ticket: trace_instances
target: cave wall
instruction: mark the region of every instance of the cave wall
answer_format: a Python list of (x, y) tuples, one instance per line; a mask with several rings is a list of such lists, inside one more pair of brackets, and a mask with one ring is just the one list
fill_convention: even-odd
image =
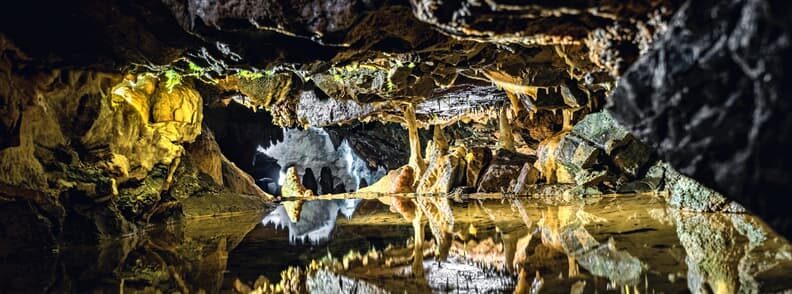
[(788, 196), (792, 191), (792, 156), (788, 155), (792, 140), (792, 119), (789, 115), (792, 105), (789, 99), (792, 94), (789, 71), (792, 65), (791, 25), (788, 13), (792, 7), (787, 1), (734, 0), (730, 1), (687, 1), (670, 21), (668, 31), (621, 78), (611, 97), (608, 109), (612, 115), (639, 138), (648, 144), (676, 169), (734, 200), (760, 216), (783, 235), (792, 237), (792, 222), (788, 209), (792, 201)]

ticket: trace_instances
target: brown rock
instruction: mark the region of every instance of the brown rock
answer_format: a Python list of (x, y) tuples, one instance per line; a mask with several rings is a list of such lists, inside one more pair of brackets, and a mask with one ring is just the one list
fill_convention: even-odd
[(408, 164), (400, 169), (397, 177), (393, 181), (392, 187), (390, 191), (392, 193), (410, 193), (414, 192), (412, 185), (414, 181), (414, 172), (412, 168)]

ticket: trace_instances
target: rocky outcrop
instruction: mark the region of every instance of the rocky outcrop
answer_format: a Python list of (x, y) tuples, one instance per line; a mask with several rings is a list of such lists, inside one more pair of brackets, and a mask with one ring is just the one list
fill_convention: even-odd
[[(4, 73), (0, 81), (0, 95), (4, 102), (0, 112), (4, 118), (2, 129), (5, 134), (0, 154), (0, 184), (11, 189), (4, 198), (9, 207), (26, 203), (32, 213), (37, 214), (52, 227), (53, 238), (64, 237), (77, 240), (102, 238), (133, 232), (141, 225), (155, 219), (193, 215), (181, 204), (188, 198), (206, 193), (228, 192), (222, 186), (229, 179), (220, 179), (215, 158), (223, 156), (210, 148), (188, 155), (185, 146), (195, 141), (201, 132), (203, 99), (186, 81), (177, 81), (172, 77), (149, 74), (127, 75), (81, 70), (21, 70), (24, 56), (11, 44), (3, 43), (0, 69)], [(203, 146), (211, 146), (212, 139), (201, 140)], [(248, 203), (262, 204), (262, 200), (249, 199)], [(248, 210), (254, 205), (242, 205)]]
[(536, 165), (548, 183), (562, 183), (580, 185), (591, 187), (616, 187), (619, 183), (639, 179), (646, 170), (651, 158), (651, 151), (629, 134), (606, 113), (594, 113), (586, 116), (569, 131), (560, 133), (543, 141), (537, 150), (538, 158)]
[(792, 107), (788, 99), (792, 89), (787, 81), (791, 54), (789, 42), (791, 27), (785, 12), (791, 7), (785, 2), (757, 0), (738, 1), (688, 1), (670, 21), (668, 31), (652, 47), (621, 79), (610, 100), (609, 111), (637, 137), (648, 144), (676, 169), (736, 201), (760, 216), (785, 236), (792, 236), (792, 221), (786, 208), (790, 202), (786, 198), (777, 196), (792, 193), (792, 185), (789, 181), (792, 157), (785, 155), (792, 139), (788, 134), (792, 124), (788, 114)]

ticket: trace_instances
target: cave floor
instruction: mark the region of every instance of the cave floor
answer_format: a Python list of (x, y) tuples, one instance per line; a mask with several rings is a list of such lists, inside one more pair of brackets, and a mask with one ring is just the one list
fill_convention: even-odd
[[(792, 289), (792, 247), (757, 218), (746, 214), (698, 213), (669, 208), (657, 197), (645, 194), (557, 198), (500, 197), (490, 194), (467, 197), (419, 199), (398, 198), (336, 199), (285, 202), (274, 210), (198, 220), (158, 227), (141, 234), (117, 240), (107, 240), (98, 245), (68, 245), (52, 251), (52, 256), (20, 254), (20, 264), (7, 265), (0, 272), (13, 273), (34, 287), (43, 280), (52, 291), (65, 284), (77, 291), (179, 291), (203, 289), (209, 292), (243, 292), (251, 290), (324, 293), (437, 292), (566, 292), (582, 293), (612, 291), (641, 293), (660, 292), (772, 292)], [(412, 221), (420, 211), (427, 211), (420, 224)], [(416, 229), (425, 235), (416, 240)]]

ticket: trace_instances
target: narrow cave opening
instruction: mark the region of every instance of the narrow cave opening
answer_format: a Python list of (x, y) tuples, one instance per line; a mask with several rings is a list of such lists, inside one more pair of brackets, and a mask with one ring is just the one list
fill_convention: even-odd
[(319, 0), (113, 1), (87, 0), (70, 3), (32, 2), (0, 10), (0, 278), (0, 293), (142, 292), (147, 293), (474, 293), (607, 292), (778, 293), (792, 291), (792, 215), (788, 211), (792, 189), (792, 134), (792, 86), (787, 77), (792, 59), (792, 5), (772, 0), (728, 0), (542, 1), (401, 1)]

